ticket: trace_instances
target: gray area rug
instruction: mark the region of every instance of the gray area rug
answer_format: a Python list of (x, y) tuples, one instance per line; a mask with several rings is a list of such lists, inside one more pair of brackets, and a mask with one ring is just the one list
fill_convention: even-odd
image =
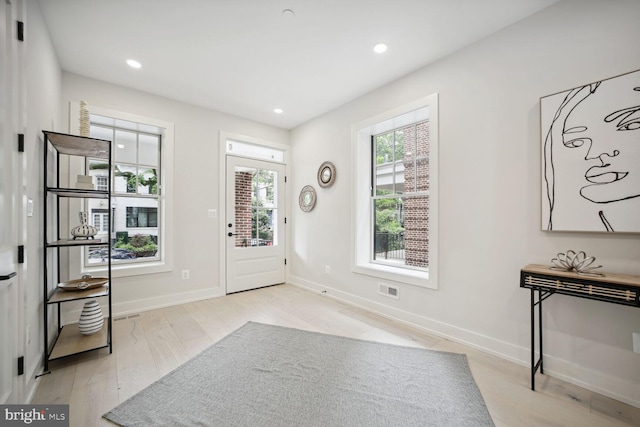
[(465, 355), (384, 344), (282, 327), (249, 322), (195, 357), (102, 416), (122, 426), (403, 426), (490, 426), (494, 425), (471, 373)]

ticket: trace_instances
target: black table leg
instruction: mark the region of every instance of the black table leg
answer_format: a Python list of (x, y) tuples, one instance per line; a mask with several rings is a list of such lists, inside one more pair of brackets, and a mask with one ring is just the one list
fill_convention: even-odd
[(535, 391), (535, 373), (536, 369), (535, 354), (535, 306), (534, 289), (531, 289), (531, 308), (530, 306), (531, 314), (531, 323), (530, 321), (531, 329), (531, 390)]
[(539, 359), (540, 373), (544, 375), (543, 364), (543, 338), (542, 315), (542, 302), (543, 300), (541, 291), (538, 291), (538, 322), (539, 344)]

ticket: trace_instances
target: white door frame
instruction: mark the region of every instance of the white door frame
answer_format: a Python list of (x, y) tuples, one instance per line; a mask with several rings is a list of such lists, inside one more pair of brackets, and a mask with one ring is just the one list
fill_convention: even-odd
[[(220, 131), (219, 140), (219, 177), (218, 210), (217, 212), (219, 229), (219, 278), (220, 296), (227, 294), (226, 279), (227, 275), (226, 266), (227, 261), (226, 256), (227, 233), (226, 218), (226, 179), (227, 173), (226, 169), (228, 140), (240, 141), (252, 144), (276, 149), (282, 151), (284, 155), (283, 163), (285, 167), (285, 175), (288, 175), (288, 154), (289, 146), (284, 144), (230, 132)], [(288, 199), (285, 195), (284, 208), (285, 219), (289, 217), (289, 204)], [(289, 240), (288, 233), (286, 233), (285, 243), (285, 258), (289, 258), (289, 251), (288, 244)], [(291, 194), (288, 190), (289, 184), (285, 180), (285, 194)], [(285, 264), (285, 281), (288, 276), (288, 268)], [(233, 155), (237, 157), (243, 157), (236, 154)]]
[[(0, 162), (0, 190), (2, 194), (0, 234), (0, 275), (5, 276), (0, 283), (0, 316), (3, 329), (0, 334), (2, 338), (1, 346), (2, 380), (0, 391), (0, 404), (10, 404), (23, 403), (25, 393), (26, 375), (21, 376), (16, 372), (17, 358), (25, 355), (24, 264), (18, 264), (17, 247), (25, 242), (26, 224), (22, 217), (26, 215), (23, 204), (23, 182), (26, 165), (26, 156), (18, 153), (17, 146), (18, 134), (26, 135), (25, 111), (26, 96), (23, 42), (17, 40), (17, 21), (25, 22), (25, 6), (22, 0), (12, 0), (1, 5), (0, 19), (2, 20), (0, 58), (0, 98), (2, 115), (0, 119)], [(9, 378), (5, 377), (6, 372), (10, 372)]]

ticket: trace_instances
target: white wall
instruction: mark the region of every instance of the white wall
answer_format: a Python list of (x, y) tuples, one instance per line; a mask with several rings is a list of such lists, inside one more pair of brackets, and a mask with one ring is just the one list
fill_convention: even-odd
[[(548, 233), (540, 231), (539, 97), (640, 68), (640, 57), (638, 53), (640, 2), (631, 0), (561, 2), (387, 86), (374, 91), (297, 128), (292, 131), (292, 191), (295, 196), (306, 183), (318, 188), (317, 208), (306, 214), (297, 207), (297, 199), (292, 197), (290, 281), (344, 299), (478, 347), (529, 366), (529, 291), (519, 288), (519, 269), (529, 263), (547, 264), (556, 253), (571, 249), (584, 250), (605, 266), (605, 271), (640, 275), (640, 236), (575, 233)], [(440, 135), (439, 290), (429, 290), (401, 283), (398, 301), (377, 294), (377, 279), (350, 272), (352, 178), (350, 168), (351, 125), (383, 112), (436, 92), (439, 96)], [(631, 331), (640, 331), (640, 309), (556, 295), (545, 302), (545, 370), (554, 375), (640, 407), (640, 355), (632, 352)], [(316, 186), (316, 170), (324, 160), (333, 161), (337, 168), (337, 182), (328, 190)], [(325, 274), (325, 265), (329, 265), (331, 273)]]
[[(116, 315), (210, 297), (224, 295), (224, 288), (220, 286), (219, 272), (221, 259), (218, 220), (207, 218), (208, 209), (216, 209), (221, 216), (223, 209), (219, 205), (219, 135), (221, 130), (285, 144), (289, 144), (289, 131), (265, 125), (138, 91), (64, 72), (62, 78), (62, 100), (60, 105), (65, 115), (62, 119), (67, 126), (70, 101), (85, 101), (90, 105), (170, 122), (175, 126), (174, 180), (173, 271), (169, 272), (118, 278), (113, 282), (113, 302)], [(190, 270), (190, 280), (181, 280), (181, 270)]]
[[(26, 87), (26, 110), (25, 151), (22, 158), (24, 169), (22, 212), (25, 217), (25, 228), (21, 230), (24, 240), (26, 256), (23, 275), (25, 326), (24, 336), (25, 374), (26, 387), (25, 397), (29, 397), (34, 390), (34, 374), (40, 374), (42, 355), (44, 351), (42, 324), (43, 281), (42, 276), (43, 237), (42, 226), (42, 181), (43, 137), (42, 130), (60, 130), (60, 110), (61, 72), (49, 35), (37, 2), (27, 1), (26, 6), (24, 52)], [(34, 200), (34, 213), (32, 217), (26, 217), (26, 199)]]

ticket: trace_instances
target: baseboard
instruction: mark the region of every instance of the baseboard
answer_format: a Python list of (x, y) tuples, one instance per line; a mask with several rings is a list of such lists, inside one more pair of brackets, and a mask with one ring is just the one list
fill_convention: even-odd
[[(36, 393), (38, 388), (39, 382), (36, 376), (43, 372), (44, 368), (42, 357), (38, 357), (31, 365), (27, 371), (27, 375), (28, 375), (25, 387), (24, 399), (25, 403), (30, 403), (33, 399)], [(42, 351), (39, 353), (42, 354)]]
[(357, 307), (365, 309), (379, 315), (421, 330), (435, 336), (457, 342), (510, 361), (516, 363), (528, 366), (528, 362), (522, 363), (530, 353), (528, 349), (516, 346), (506, 342), (452, 325), (389, 306), (313, 282), (290, 275), (288, 279), (288, 283), (311, 291), (320, 292), (328, 296)]
[[(215, 288), (185, 292), (181, 293), (156, 297), (152, 297), (119, 303), (112, 304), (113, 317), (116, 318), (146, 311), (182, 304), (203, 300), (220, 297), (225, 295), (224, 289), (218, 287)], [(81, 313), (82, 307), (62, 314), (62, 323), (65, 324), (77, 323)], [(103, 311), (106, 309), (103, 304)]]
[[(418, 315), (338, 290), (325, 285), (289, 275), (288, 283), (310, 291), (318, 292), (348, 304), (368, 310), (376, 314), (421, 330), (427, 333), (465, 345), (525, 367), (530, 368), (530, 348), (516, 345), (433, 319)], [(640, 408), (640, 390), (636, 383), (605, 375), (597, 371), (586, 369), (570, 362), (545, 355), (545, 374), (633, 406)]]
[(637, 382), (632, 382), (602, 374), (598, 371), (587, 369), (564, 360), (545, 355), (544, 360), (544, 368), (545, 374), (562, 380), (602, 395), (630, 405), (635, 407), (640, 408), (640, 389)]

